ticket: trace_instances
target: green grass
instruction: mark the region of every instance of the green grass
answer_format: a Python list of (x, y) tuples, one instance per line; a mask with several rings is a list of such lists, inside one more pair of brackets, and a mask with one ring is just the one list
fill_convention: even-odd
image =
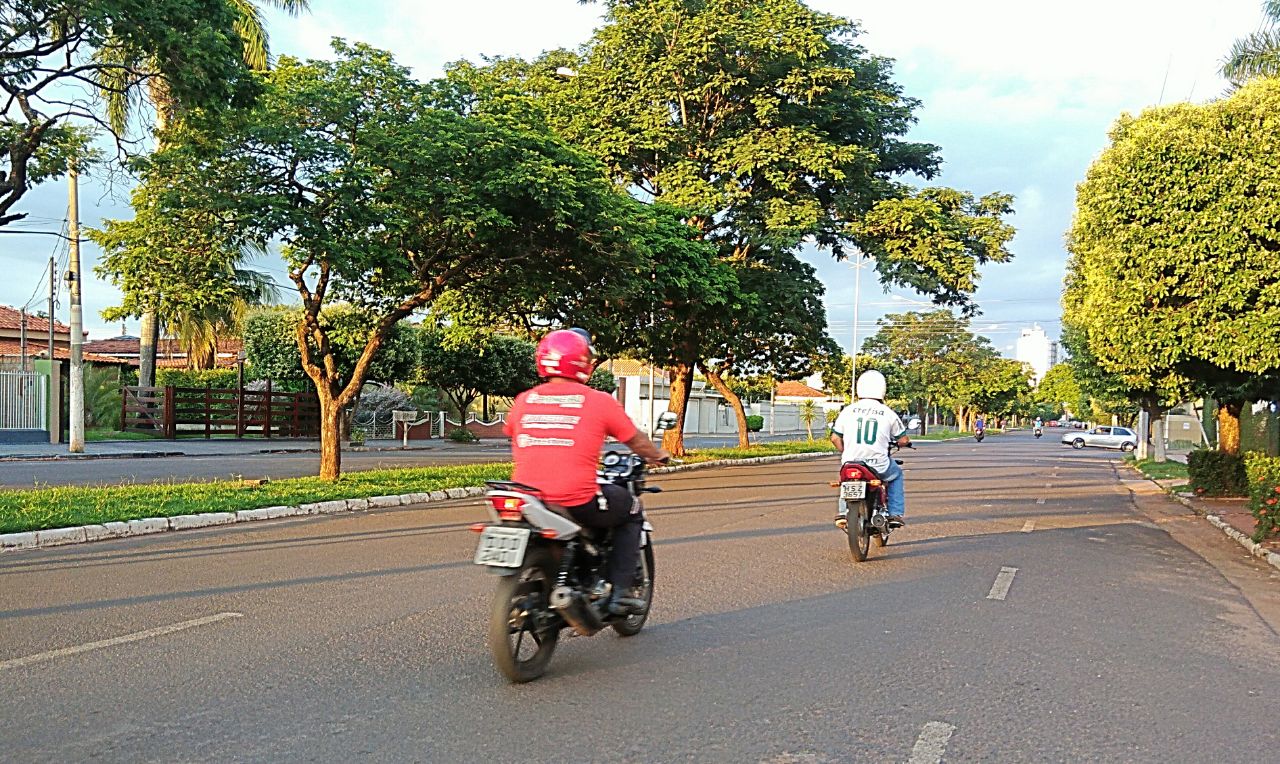
[[(512, 471), (509, 462), (349, 472), (333, 483), (314, 478), (279, 479), (257, 487), (229, 481), (133, 484), (91, 487), (69, 486), (0, 491), (0, 533), (17, 532), (156, 517), (215, 512), (226, 512), (280, 505), (291, 506), (319, 501), (424, 492), (480, 485), (486, 480), (508, 479)], [(799, 441), (761, 443), (748, 449), (724, 448), (693, 450), (684, 461), (690, 462), (816, 452), (834, 452), (833, 446), (827, 440)]]
[(1180, 479), (1185, 480), (1189, 479), (1187, 465), (1180, 462), (1170, 460), (1162, 463), (1158, 463), (1151, 459), (1135, 460), (1131, 457), (1125, 457), (1127, 461), (1138, 469), (1149, 479), (1158, 480)]
[[(908, 435), (913, 440), (923, 440), (930, 441), (943, 440), (964, 437), (972, 437), (972, 433), (961, 432), (953, 429), (934, 429), (923, 435), (913, 434)], [(987, 433), (992, 434), (993, 430), (988, 430)]]
[(107, 441), (123, 440), (134, 441), (148, 441), (157, 439), (156, 436), (140, 432), (126, 431), (118, 431), (111, 428), (87, 428), (85, 432), (85, 438), (86, 442)]
[(511, 469), (510, 464), (482, 464), (350, 472), (334, 483), (312, 478), (280, 479), (258, 487), (223, 481), (195, 483), (145, 484), (93, 487), (51, 487), (0, 492), (0, 533), (16, 532), (154, 517), (161, 517), (208, 512), (224, 512), (280, 505), (292, 505), (328, 500), (423, 492), (479, 485), (488, 480), (509, 478)]
[(773, 441), (755, 444), (746, 449), (736, 448), (714, 448), (692, 449), (681, 461), (692, 463), (723, 459), (735, 459), (794, 454), (835, 452), (835, 448), (828, 439), (816, 440)]

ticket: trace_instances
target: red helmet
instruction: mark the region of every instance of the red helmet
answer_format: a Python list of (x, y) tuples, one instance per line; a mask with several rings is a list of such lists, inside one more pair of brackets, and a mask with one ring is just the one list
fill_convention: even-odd
[(560, 377), (573, 379), (586, 384), (593, 372), (593, 350), (589, 341), (579, 331), (569, 330), (557, 330), (549, 333), (538, 344), (535, 355), (537, 370), (540, 377)]

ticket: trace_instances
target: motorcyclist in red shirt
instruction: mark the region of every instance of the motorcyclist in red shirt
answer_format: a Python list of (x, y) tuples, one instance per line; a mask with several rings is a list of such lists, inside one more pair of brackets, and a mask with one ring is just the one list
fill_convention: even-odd
[(536, 487), (546, 502), (560, 507), (579, 524), (591, 528), (614, 528), (608, 572), (612, 589), (607, 607), (615, 616), (643, 613), (646, 601), (629, 595), (635, 584), (643, 520), (628, 491), (619, 485), (597, 483), (597, 464), (607, 437), (613, 437), (650, 463), (662, 463), (670, 457), (636, 428), (615, 397), (587, 386), (595, 361), (589, 333), (579, 329), (550, 331), (538, 344), (535, 355), (538, 374), (546, 381), (516, 397), (504, 430), (512, 439), (514, 464), (513, 481)]

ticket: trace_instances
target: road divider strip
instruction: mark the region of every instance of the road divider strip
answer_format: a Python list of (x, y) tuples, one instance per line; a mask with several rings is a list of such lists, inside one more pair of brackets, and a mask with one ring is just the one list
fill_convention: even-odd
[(939, 764), (945, 754), (947, 745), (955, 730), (954, 725), (936, 721), (931, 721), (925, 725), (913, 747), (908, 764)]
[(1006, 599), (1018, 569), (1013, 567), (1003, 566), (997, 576), (987, 596), (987, 599), (1002, 601)]
[[(224, 525), (301, 516), (375, 510), (411, 505), (418, 505), (483, 496), (488, 489), (484, 486), (468, 486), (428, 492), (341, 499), (300, 504), (296, 506), (275, 506), (226, 512), (217, 512), (159, 517), (4, 534), (0, 534), (0, 553), (61, 546), (110, 539), (140, 536), (172, 531), (197, 529)], [(649, 474), (666, 474), (710, 468), (829, 458), (836, 455), (832, 452), (816, 452), (731, 459), (719, 459), (652, 469)]]
[(243, 617), (243, 613), (233, 612), (224, 612), (212, 615), (111, 638), (7, 660), (0, 661), (0, 671), (21, 667), (117, 645), (158, 637), (181, 631), (230, 619)]

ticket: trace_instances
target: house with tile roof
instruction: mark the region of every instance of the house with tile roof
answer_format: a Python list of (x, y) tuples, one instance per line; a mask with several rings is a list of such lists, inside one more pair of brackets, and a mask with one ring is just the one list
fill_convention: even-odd
[[(49, 332), (49, 320), (32, 314), (23, 315), (21, 311), (10, 306), (0, 305), (0, 368), (11, 369), (30, 368), (32, 360), (48, 359)], [(54, 358), (67, 362), (70, 357), (70, 327), (54, 319), (53, 324)], [(93, 353), (85, 342), (84, 357), (86, 361), (106, 365), (120, 365), (119, 361), (112, 357)]]

